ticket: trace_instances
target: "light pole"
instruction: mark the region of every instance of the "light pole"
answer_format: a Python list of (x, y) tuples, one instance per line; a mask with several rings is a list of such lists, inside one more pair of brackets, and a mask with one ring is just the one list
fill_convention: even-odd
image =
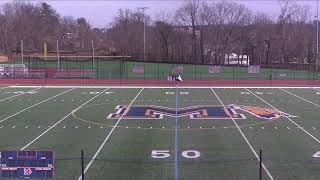
[(56, 40), (56, 44), (57, 58), (57, 64), (58, 62), (57, 66), (58, 64), (58, 69), (60, 69), (60, 58), (59, 45), (59, 40)]
[[(316, 23), (317, 35), (316, 33), (317, 40), (317, 44), (316, 48), (317, 46), (316, 50), (317, 48), (316, 57), (316, 65), (318, 66), (319, 64), (319, 22), (318, 24), (319, 18), (319, 13), (318, 15), (319, 9), (319, 5), (318, 7), (319, 3), (319, 0), (317, 0), (317, 14)], [(318, 67), (316, 68), (318, 69)]]
[(143, 10), (143, 19), (144, 23), (143, 38), (144, 51), (143, 58), (145, 63), (146, 57), (146, 53), (145, 40), (146, 36), (145, 35), (145, 30), (146, 26), (145, 25), (146, 21), (145, 14), (145, 10), (149, 8), (150, 7), (138, 7), (139, 10)]
[(20, 41), (21, 49), (21, 61), (23, 65), (24, 63), (24, 53), (23, 44), (23, 40)]

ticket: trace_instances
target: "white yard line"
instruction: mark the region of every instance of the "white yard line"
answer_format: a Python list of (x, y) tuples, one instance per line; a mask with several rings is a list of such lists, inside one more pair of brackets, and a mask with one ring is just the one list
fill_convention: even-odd
[[(5, 101), (9, 99), (13, 99), (12, 98), (26, 94), (28, 94), (26, 93), (30, 91), (27, 91), (16, 95), (5, 98), (0, 100), (0, 102)], [(30, 90), (31, 91), (37, 90), (42, 88), (40, 87)]]
[(5, 118), (0, 120), (0, 123), (7, 120), (8, 119), (17, 115), (27, 110), (43, 103), (48, 101), (52, 99), (68, 92), (74, 89), (70, 89), (68, 90), (67, 90), (63, 92), (49, 98), (35, 104), (30, 106), (15, 113)]
[[(86, 173), (98, 155), (110, 137), (111, 135), (118, 125), (123, 117), (125, 113), (123, 113), (117, 121), (111, 130), (102, 143), (94, 155), (91, 159), (89, 163), (87, 165), (84, 171), (84, 175)], [(127, 107), (127, 110), (125, 111), (129, 110), (129, 109), (133, 103), (141, 93), (144, 89), (145, 88), (142, 88), (131, 102)], [(79, 180), (83, 179), (82, 178), (81, 174), (78, 179)]]
[(68, 114), (61, 119), (50, 127), (50, 128), (47, 129), (38, 136), (23, 147), (20, 149), (22, 150), (26, 149), (29, 146), (36, 141), (41, 137), (51, 130), (53, 128), (59, 124), (61, 122), (71, 115), (73, 113), (81, 108), (90, 102), (94, 99), (102, 94), (109, 89), (106, 89), (100, 93), (96, 95), (95, 96), (73, 110)]
[[(173, 89), (175, 88), (174, 84), (171, 86), (151, 86), (147, 85), (133, 86), (128, 85), (108, 86), (78, 86), (63, 86), (59, 85), (55, 86), (54, 85), (42, 86), (34, 86), (28, 85), (30, 86), (17, 85), (9, 86), (12, 88), (33, 88), (37, 87), (46, 88), (84, 88), (84, 89), (89, 88), (93, 89), (98, 88), (115, 88), (122, 89), (120, 88), (129, 89), (135, 89), (139, 88), (150, 89)], [(210, 88), (221, 89), (225, 88), (226, 89), (235, 89), (252, 88), (271, 89), (283, 88), (286, 89), (303, 89), (320, 88), (320, 87), (312, 86), (276, 86), (272, 87), (254, 86), (219, 86), (215, 87), (211, 86), (205, 86), (179, 85), (179, 88), (186, 89), (206, 89)]]
[[(299, 128), (313, 139), (320, 144), (320, 140), (318, 139), (310, 133), (297, 123), (290, 118), (291, 117), (283, 116)], [(274, 109), (274, 110), (279, 111), (276, 107), (275, 107), (259, 96), (254, 93), (248, 89), (246, 88), (247, 91), (251, 93), (251, 94), (255, 96), (262, 101)]]
[(311, 101), (304, 98), (293, 93), (288, 91), (281, 88), (279, 89), (287, 93), (296, 97), (305, 101), (318, 107), (320, 107), (320, 105), (317, 104)]
[[(246, 141), (247, 144), (258, 161), (260, 162), (260, 160), (259, 156), (252, 146), (250, 142), (248, 140), (239, 126), (233, 117), (230, 114), (230, 117), (240, 133), (245, 141)], [(268, 176), (271, 180), (274, 180), (273, 176), (271, 174), (264, 164), (263, 162), (262, 165), (262, 166), (264, 170)], [(225, 105), (218, 96), (215, 91), (211, 88), (211, 90), (215, 95), (221, 104), (225, 109), (227, 109)]]

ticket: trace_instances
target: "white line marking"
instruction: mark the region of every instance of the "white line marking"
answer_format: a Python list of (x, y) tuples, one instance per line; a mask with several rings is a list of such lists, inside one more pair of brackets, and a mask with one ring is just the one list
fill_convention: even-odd
[[(30, 92), (28, 91), (12, 96), (2, 99), (0, 101), (1, 102), (11, 99), (15, 97), (27, 94), (29, 94), (26, 92)], [(41, 88), (42, 87), (38, 88), (37, 88), (30, 90), (31, 91), (37, 90)]]
[(22, 146), (21, 150), (27, 149), (26, 148), (36, 141), (45, 134), (50, 131), (53, 127), (57, 126), (57, 125), (68, 117), (73, 113), (87, 104), (97, 97), (109, 89), (105, 89), (104, 91), (96, 95), (95, 96), (84, 103), (76, 108), (77, 109), (73, 110), (68, 114), (61, 119), (49, 128), (47, 129), (34, 139), (23, 147)]
[[(245, 141), (246, 141), (247, 144), (258, 161), (260, 162), (260, 159), (258, 155), (254, 149), (251, 144), (246, 137), (240, 128), (237, 123), (231, 115), (230, 116), (230, 117), (240, 133)], [(262, 166), (264, 170), (267, 174), (270, 179), (273, 180), (274, 180), (273, 176), (271, 174), (262, 161)], [(225, 105), (218, 96), (215, 91), (211, 88), (211, 90), (215, 95), (221, 104), (225, 109), (227, 109)]]
[[(12, 88), (34, 88), (38, 87), (45, 88), (81, 88), (79, 89), (85, 88), (83, 89), (88, 88), (92, 89), (96, 88), (101, 89), (107, 88), (132, 89), (144, 88), (145, 89), (174, 89), (174, 86), (147, 86), (149, 85), (143, 86), (96, 86), (49, 86), (25, 86), (19, 85), (21, 86), (15, 85), (9, 87)], [(195, 86), (189, 85), (191, 86), (184, 85), (183, 86), (179, 86), (179, 88), (190, 89), (206, 89), (210, 88), (223, 89), (236, 89), (251, 88), (258, 89), (256, 88), (265, 89), (274, 89), (278, 88), (293, 89), (303, 89), (316, 88), (320, 88), (320, 87), (316, 86), (276, 86), (272, 87), (254, 86), (219, 86), (215, 87), (211, 86)]]
[[(320, 144), (320, 140), (315, 137), (310, 133), (307, 131), (301, 126), (291, 119), (290, 117), (285, 116), (283, 116), (299, 128), (313, 139)], [(279, 111), (278, 109), (263, 99), (259, 96), (253, 93), (248, 89), (246, 87), (246, 90), (255, 96), (268, 105), (274, 109), (274, 110)]]
[(288, 91), (281, 88), (279, 89), (287, 93), (296, 97), (305, 101), (314, 105), (318, 107), (320, 107), (320, 105), (317, 104), (313, 102), (302, 97)]
[[(87, 165), (84, 171), (84, 175), (86, 173), (92, 164), (93, 162), (96, 158), (98, 154), (99, 154), (103, 147), (106, 143), (110, 137), (111, 135), (118, 125), (123, 117), (125, 113), (123, 113), (117, 121), (109, 133), (100, 146), (94, 155), (91, 159), (89, 163)], [(127, 107), (127, 110), (125, 111), (129, 110), (129, 109), (133, 103), (141, 93), (144, 89), (143, 87), (139, 92)], [(78, 179), (79, 180), (83, 179), (82, 178), (81, 174)]]
[(74, 89), (70, 89), (68, 90), (67, 90), (63, 92), (49, 98), (35, 104), (26, 108), (15, 113), (1, 120), (0, 119), (0, 123), (7, 120), (8, 119), (17, 115), (27, 110), (36, 106), (52, 99), (56, 97), (66, 93)]

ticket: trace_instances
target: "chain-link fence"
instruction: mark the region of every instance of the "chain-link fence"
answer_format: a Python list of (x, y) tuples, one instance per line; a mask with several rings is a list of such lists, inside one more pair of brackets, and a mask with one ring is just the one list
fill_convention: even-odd
[[(263, 80), (315, 80), (320, 79), (320, 66), (316, 66), (311, 64), (277, 64), (261, 65), (260, 71), (256, 73), (248, 73), (248, 67), (233, 65), (234, 66), (220, 65), (218, 71), (213, 71), (209, 70), (215, 65), (189, 64), (177, 64), (133, 61), (130, 57), (122, 56), (99, 56), (95, 57), (85, 56), (62, 56), (57, 59), (57, 57), (25, 57), (23, 63), (28, 69), (28, 75), (23, 76), (17, 71), (13, 73), (2, 75), (1, 78), (40, 78), (53, 79), (57, 78), (64, 79), (166, 79), (171, 74), (177, 66), (180, 68), (180, 73), (184, 79), (190, 79), (195, 80), (199, 79), (208, 80), (217, 80), (221, 79), (226, 80), (248, 80), (252, 79)], [(11, 64), (21, 64), (22, 60), (18, 59), (8, 62)]]

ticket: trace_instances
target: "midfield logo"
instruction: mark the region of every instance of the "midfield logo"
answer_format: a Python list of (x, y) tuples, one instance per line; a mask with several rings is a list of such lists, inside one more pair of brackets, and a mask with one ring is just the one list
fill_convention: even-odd
[(245, 115), (236, 112), (239, 111), (246, 112), (256, 117), (269, 120), (274, 119), (281, 117), (297, 117), (287, 113), (279, 111), (272, 109), (253, 106), (237, 105), (231, 104), (225, 108), (222, 106), (212, 106), (204, 105), (192, 106), (178, 109), (166, 107), (160, 106), (148, 105), (144, 106), (140, 105), (128, 107), (124, 105), (119, 105), (116, 107), (117, 113), (112, 113), (107, 116), (108, 119), (117, 119), (121, 117), (121, 115), (123, 119), (163, 119), (163, 116), (174, 117), (181, 117), (188, 116), (192, 119), (231, 119), (231, 117), (234, 119), (246, 119)]

